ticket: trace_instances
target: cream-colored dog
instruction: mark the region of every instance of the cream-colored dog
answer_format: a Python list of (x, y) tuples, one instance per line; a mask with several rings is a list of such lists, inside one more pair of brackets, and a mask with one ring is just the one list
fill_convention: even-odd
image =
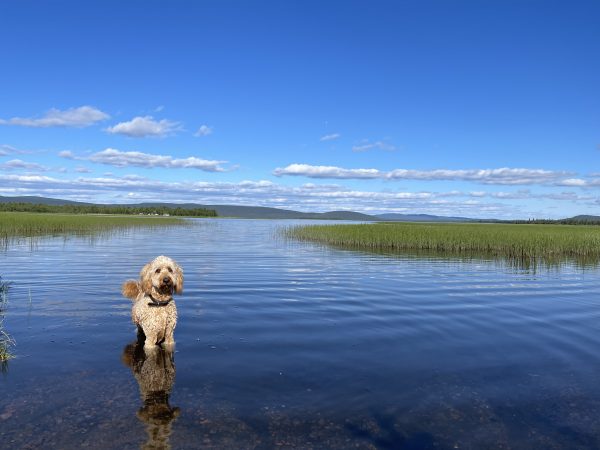
[(177, 320), (177, 311), (173, 297), (174, 293), (181, 294), (183, 289), (183, 270), (174, 260), (165, 256), (159, 256), (143, 267), (140, 273), (140, 281), (128, 280), (122, 286), (123, 295), (133, 300), (132, 315), (132, 320), (138, 327), (138, 332), (142, 332), (145, 337), (144, 347), (148, 348), (163, 343), (168, 346), (174, 344), (174, 330)]

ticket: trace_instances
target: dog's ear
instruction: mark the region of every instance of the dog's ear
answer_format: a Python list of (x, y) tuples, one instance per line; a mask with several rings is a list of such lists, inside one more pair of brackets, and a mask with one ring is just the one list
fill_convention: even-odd
[(175, 280), (175, 293), (178, 294), (182, 294), (183, 290), (183, 285), (184, 279), (183, 272), (182, 268), (178, 265), (176, 264), (174, 268)]
[(140, 273), (141, 288), (144, 293), (151, 293), (152, 289), (152, 280), (151, 263), (147, 263), (142, 269)]

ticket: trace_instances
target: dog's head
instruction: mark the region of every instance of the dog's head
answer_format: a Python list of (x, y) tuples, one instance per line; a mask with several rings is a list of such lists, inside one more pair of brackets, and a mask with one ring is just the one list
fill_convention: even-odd
[(142, 290), (157, 300), (165, 301), (171, 299), (174, 293), (181, 294), (183, 290), (183, 271), (179, 265), (169, 257), (163, 256), (159, 256), (144, 266), (140, 272), (141, 284)]

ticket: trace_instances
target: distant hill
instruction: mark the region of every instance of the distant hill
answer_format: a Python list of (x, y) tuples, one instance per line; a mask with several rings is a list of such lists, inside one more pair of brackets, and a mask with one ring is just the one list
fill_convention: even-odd
[(320, 213), (308, 213), (312, 216), (317, 216), (314, 218), (323, 219), (347, 220), (360, 221), (375, 221), (380, 220), (375, 216), (356, 212), (348, 211), (330, 211), (332, 212)]
[[(370, 215), (349, 211), (334, 211), (322, 213), (309, 213), (277, 208), (254, 206), (228, 205), (210, 205), (191, 203), (170, 203), (147, 202), (135, 204), (116, 204), (110, 206), (151, 207), (162, 207), (192, 209), (201, 208), (216, 210), (219, 217), (245, 218), (252, 219), (311, 219), (334, 220), (365, 221), (393, 221), (416, 222), (496, 222), (496, 220), (488, 220), (458, 217), (448, 217), (424, 214), (393, 214)], [(51, 205), (93, 205), (93, 203), (88, 203), (42, 197), (30, 196), (8, 197), (0, 196), (0, 203), (15, 202), (44, 204)], [(576, 216), (595, 218), (600, 222), (600, 216)]]
[(33, 196), (18, 196), (16, 197), (0, 196), (0, 203), (31, 203), (35, 204), (56, 205), (89, 205), (92, 203), (87, 203), (67, 200), (50, 198)]
[(385, 221), (393, 221), (416, 222), (469, 222), (480, 221), (477, 219), (468, 218), (460, 217), (449, 217), (432, 215), (424, 214), (405, 214), (390, 213), (386, 214), (380, 214), (375, 217)]
[(187, 204), (142, 203), (138, 206), (164, 206), (186, 208), (204, 208), (216, 210), (219, 217), (245, 218), (252, 219), (308, 219), (370, 221), (374, 221), (378, 220), (376, 217), (360, 213), (348, 211), (335, 211), (323, 213), (308, 213), (291, 210), (268, 207), (233, 205), (203, 205), (187, 203)]
[[(308, 213), (290, 210), (276, 208), (252, 206), (228, 205), (207, 205), (192, 203), (174, 203), (144, 202), (146, 203), (128, 204), (115, 204), (110, 206), (149, 207), (162, 207), (192, 209), (201, 208), (216, 210), (219, 217), (226, 217), (256, 219), (315, 219), (365, 221), (378, 221), (377, 217), (350, 211), (335, 211), (323, 213)], [(77, 202), (66, 200), (32, 196), (6, 197), (0, 196), (0, 203), (27, 203), (51, 205), (92, 205), (92, 203)]]
[(596, 223), (600, 222), (600, 216), (592, 215), (579, 215), (566, 219), (562, 219), (566, 221), (589, 222), (593, 222)]

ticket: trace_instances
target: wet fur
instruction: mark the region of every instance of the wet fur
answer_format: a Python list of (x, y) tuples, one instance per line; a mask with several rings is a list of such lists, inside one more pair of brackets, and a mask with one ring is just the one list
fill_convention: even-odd
[[(174, 260), (165, 256), (159, 256), (142, 268), (139, 281), (133, 280), (127, 280), (122, 287), (122, 294), (133, 300), (132, 315), (132, 322), (138, 326), (138, 332), (145, 337), (145, 347), (150, 347), (161, 344), (170, 345), (174, 344), (173, 332), (177, 321), (177, 311), (173, 298), (173, 294), (181, 294), (183, 290), (183, 270)], [(161, 306), (153, 306), (156, 301)]]

